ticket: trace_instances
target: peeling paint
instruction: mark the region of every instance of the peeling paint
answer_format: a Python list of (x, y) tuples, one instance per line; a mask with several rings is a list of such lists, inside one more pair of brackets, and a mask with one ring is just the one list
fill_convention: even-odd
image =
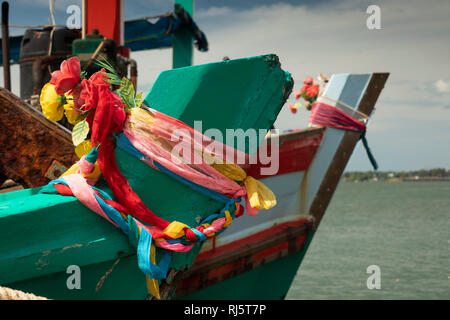
[(75, 248), (77, 247), (81, 247), (84, 245), (80, 244), (74, 244), (74, 245), (63, 247), (60, 252), (63, 252), (69, 249)]
[(51, 250), (47, 250), (47, 251), (42, 252), (42, 256), (48, 256), (51, 252)]
[(47, 261), (41, 257), (35, 264), (37, 268), (36, 269), (36, 270), (40, 270), (49, 265), (48, 261)]

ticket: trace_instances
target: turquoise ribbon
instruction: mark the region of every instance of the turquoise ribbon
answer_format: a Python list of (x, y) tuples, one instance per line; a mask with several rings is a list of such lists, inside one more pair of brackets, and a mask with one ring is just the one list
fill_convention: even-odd
[(97, 147), (93, 147), (86, 157), (85, 156), (85, 160), (89, 162), (90, 163), (95, 165), (95, 163), (97, 160), (99, 151), (98, 148), (100, 145)]
[(158, 279), (158, 280), (166, 278), (166, 276), (171, 259), (170, 253), (165, 250), (165, 251), (158, 266), (154, 264), (150, 261), (150, 253), (152, 237), (148, 231), (143, 228), (141, 228), (139, 240), (137, 249), (138, 263), (140, 270), (150, 278), (153, 279)]

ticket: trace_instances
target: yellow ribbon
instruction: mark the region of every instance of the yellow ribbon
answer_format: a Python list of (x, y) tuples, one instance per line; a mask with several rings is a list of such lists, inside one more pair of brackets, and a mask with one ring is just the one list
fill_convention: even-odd
[(235, 181), (243, 181), (245, 187), (248, 195), (249, 202), (252, 208), (263, 209), (270, 209), (276, 205), (276, 197), (272, 191), (266, 186), (261, 182), (257, 180), (250, 176), (247, 176), (246, 172), (239, 166), (235, 164), (231, 163), (213, 163), (212, 165), (214, 168), (225, 176)]
[(232, 222), (232, 218), (230, 213), (227, 209), (224, 213), (225, 213), (226, 222), (223, 224), (223, 228), (227, 228)]
[[(146, 284), (148, 292), (153, 296), (158, 299), (160, 299), (159, 283), (158, 280), (154, 279), (151, 278), (146, 275)], [(152, 244), (150, 248), (150, 261), (154, 264), (156, 264), (156, 250), (154, 245)], [(138, 225), (139, 234), (140, 236), (141, 231), (141, 227), (139, 226)]]
[[(80, 159), (83, 155), (87, 155), (92, 149), (91, 141), (89, 140), (85, 140), (75, 148), (75, 153)], [(97, 179), (101, 175), (101, 171), (97, 162), (95, 164), (94, 171), (88, 174), (82, 174), (83, 177), (89, 179)], [(76, 173), (78, 169), (78, 163), (75, 163), (65, 172), (61, 175), (61, 177)]]
[(249, 200), (249, 202), (252, 208), (263, 209), (269, 209), (273, 207), (277, 204), (276, 197), (272, 191), (269, 188), (259, 181), (249, 176), (244, 180), (244, 184), (247, 191), (247, 195)]
[(188, 227), (187, 225), (177, 221), (172, 221), (162, 232), (164, 233), (170, 237), (174, 239), (180, 238), (181, 237), (185, 235), (184, 229)]
[[(82, 174), (83, 177), (89, 179), (97, 179), (101, 175), (101, 171), (97, 162), (96, 161), (94, 169), (91, 173), (87, 174)], [(78, 169), (78, 163), (75, 163), (66, 171), (61, 175), (61, 177), (76, 173)]]
[[(159, 300), (160, 298), (159, 284), (158, 280), (149, 278), (150, 277), (146, 276), (146, 282), (147, 288), (149, 293)], [(156, 250), (154, 245), (152, 243), (150, 251), (150, 261), (154, 264), (156, 264)]]

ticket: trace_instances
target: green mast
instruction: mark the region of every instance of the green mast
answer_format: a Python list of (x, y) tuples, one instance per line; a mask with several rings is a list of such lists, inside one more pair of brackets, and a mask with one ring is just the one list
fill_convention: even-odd
[[(192, 35), (186, 30), (183, 29), (178, 31), (172, 35), (173, 57), (173, 68), (177, 68), (184, 67), (192, 65), (193, 54), (193, 50)], [(175, 0), (175, 4), (181, 5), (191, 16), (193, 19), (193, 6), (194, 8), (193, 0)]]

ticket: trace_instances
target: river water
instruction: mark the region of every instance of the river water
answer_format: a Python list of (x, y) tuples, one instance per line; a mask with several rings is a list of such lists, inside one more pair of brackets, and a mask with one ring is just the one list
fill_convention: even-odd
[[(286, 299), (450, 299), (450, 182), (341, 182), (298, 271)], [(367, 270), (369, 266), (376, 269)]]

